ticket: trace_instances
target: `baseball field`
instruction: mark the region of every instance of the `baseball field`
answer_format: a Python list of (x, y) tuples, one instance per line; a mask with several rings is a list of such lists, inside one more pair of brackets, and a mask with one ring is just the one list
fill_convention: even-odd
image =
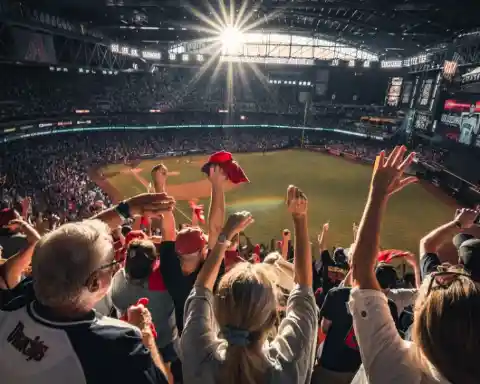
[[(292, 229), (292, 224), (284, 206), (284, 195), (289, 184), (295, 184), (304, 190), (309, 200), (310, 235), (314, 240), (325, 222), (330, 222), (328, 246), (348, 246), (352, 241), (352, 223), (359, 221), (363, 210), (371, 176), (371, 166), (360, 164), (335, 156), (302, 150), (287, 150), (279, 152), (239, 154), (234, 156), (244, 169), (251, 182), (237, 186), (228, 185), (226, 196), (228, 211), (248, 210), (255, 216), (255, 223), (246, 233), (255, 241), (268, 244), (271, 238), (280, 238), (281, 230), (285, 228)], [(176, 213), (177, 223), (188, 222), (191, 215), (188, 203), (190, 199), (198, 199), (199, 204), (204, 204), (207, 213), (210, 190), (210, 184), (199, 168), (206, 162), (207, 156), (190, 156), (141, 161), (131, 166), (123, 164), (112, 164), (101, 168), (97, 174), (103, 174), (103, 179), (98, 183), (116, 200), (146, 192), (150, 181), (150, 169), (161, 161), (166, 165), (169, 171), (167, 191), (178, 200)], [(452, 218), (455, 207), (455, 203), (426, 185), (419, 184), (407, 187), (391, 199), (382, 233), (381, 243), (383, 248), (407, 249), (418, 253), (419, 238), (430, 230)]]

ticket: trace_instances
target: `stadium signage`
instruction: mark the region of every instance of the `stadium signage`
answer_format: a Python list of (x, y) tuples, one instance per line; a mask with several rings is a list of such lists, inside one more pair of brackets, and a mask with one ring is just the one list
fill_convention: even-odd
[(79, 120), (78, 122), (77, 120), (77, 125), (87, 124), (91, 124), (91, 120)]
[(472, 83), (479, 82), (480, 80), (480, 67), (478, 67), (471, 72), (466, 74), (462, 77), (462, 82), (463, 84), (468, 83)]
[(384, 60), (382, 61), (381, 62), (381, 68), (402, 68), (402, 60)]
[(142, 56), (145, 60), (146, 59), (160, 60), (162, 56), (161, 53), (162, 52), (154, 51), (142, 51)]
[(62, 122), (58, 122), (57, 124), (59, 127), (64, 126), (69, 126), (73, 124), (73, 122), (71, 121), (60, 121)]
[(33, 125), (27, 125), (25, 126), (21, 126), (20, 128), (21, 130), (25, 130), (33, 128)]
[(451, 99), (449, 99), (445, 101), (444, 106), (444, 110), (452, 110), (463, 111), (467, 112), (468, 111), (471, 113), (476, 113), (480, 112), (480, 101), (469, 103), (455, 100)]
[(460, 126), (461, 122), (461, 116), (457, 115), (443, 114), (441, 116), (441, 122), (448, 125), (455, 126)]
[(53, 123), (41, 123), (37, 126), (40, 128), (49, 127), (53, 126)]

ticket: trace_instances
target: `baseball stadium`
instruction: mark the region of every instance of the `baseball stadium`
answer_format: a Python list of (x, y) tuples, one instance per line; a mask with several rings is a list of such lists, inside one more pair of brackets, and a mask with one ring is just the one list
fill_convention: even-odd
[(441, 0), (0, 0), (0, 384), (421, 384), (478, 384), (480, 380), (480, 177), (480, 3), (476, 0), (449, 2)]

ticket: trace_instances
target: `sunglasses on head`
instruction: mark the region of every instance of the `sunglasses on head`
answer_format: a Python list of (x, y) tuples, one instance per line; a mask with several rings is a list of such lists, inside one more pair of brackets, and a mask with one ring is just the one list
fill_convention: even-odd
[(449, 287), (454, 281), (458, 280), (461, 276), (471, 279), (471, 275), (464, 270), (462, 266), (453, 266), (446, 264), (442, 265), (439, 265), (436, 272), (431, 273), (430, 281), (427, 292), (427, 297), (433, 289), (438, 287), (444, 289)]

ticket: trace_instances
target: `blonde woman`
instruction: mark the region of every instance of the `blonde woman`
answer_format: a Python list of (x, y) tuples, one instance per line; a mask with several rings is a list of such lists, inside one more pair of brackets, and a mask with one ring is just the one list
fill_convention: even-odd
[(286, 314), (275, 333), (278, 306), (275, 279), (270, 277), (270, 266), (263, 264), (239, 263), (221, 278), (215, 298), (212, 292), (224, 254), (234, 236), (254, 221), (248, 212), (241, 212), (230, 216), (216, 244), (201, 270), (185, 307), (185, 325), (181, 341), (184, 379), (186, 383), (217, 384), (223, 383), (236, 384), (255, 384), (272, 383), (281, 384), (310, 383), (318, 318), (312, 287), (312, 264), (307, 225), (307, 198), (297, 187), (289, 186), (287, 204), (293, 219), (295, 230), (295, 257), (294, 264), (296, 285), (291, 292), (287, 303)]
[(395, 148), (387, 159), (383, 151), (378, 157), (366, 206), (360, 225), (352, 259), (352, 273), (354, 289), (351, 294), (349, 306), (352, 313), (355, 333), (361, 354), (364, 370), (357, 375), (352, 383), (404, 383), (413, 384), (448, 383), (469, 384), (478, 383), (480, 379), (480, 366), (477, 361), (480, 351), (480, 288), (462, 268), (454, 267), (447, 267), (432, 273), (424, 281), (415, 304), (415, 317), (413, 327), (413, 343), (401, 339), (390, 316), (386, 297), (381, 291), (374, 273), (374, 266), (379, 246), (379, 238), (381, 222), (389, 197), (417, 179), (410, 177), (402, 178), (404, 171), (413, 160), (415, 153), (411, 154), (405, 158), (406, 148), (402, 146)]

